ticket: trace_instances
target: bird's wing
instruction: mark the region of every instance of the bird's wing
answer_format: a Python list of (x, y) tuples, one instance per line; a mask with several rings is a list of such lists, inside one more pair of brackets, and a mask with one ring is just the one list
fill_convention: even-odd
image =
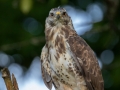
[(48, 50), (46, 46), (44, 46), (42, 50), (41, 57), (41, 65), (42, 77), (45, 84), (49, 90), (53, 89), (52, 88), (52, 79), (50, 75), (51, 74), (48, 74), (49, 69), (48, 56), (47, 57), (48, 53)]
[(82, 38), (77, 35), (72, 36), (68, 37), (67, 44), (68, 42), (71, 52), (75, 55), (73, 55), (77, 60), (75, 61), (77, 65), (78, 68), (81, 69), (86, 82), (87, 86), (89, 90), (104, 90), (104, 84), (100, 68), (98, 62), (94, 53), (90, 47), (88, 45)]

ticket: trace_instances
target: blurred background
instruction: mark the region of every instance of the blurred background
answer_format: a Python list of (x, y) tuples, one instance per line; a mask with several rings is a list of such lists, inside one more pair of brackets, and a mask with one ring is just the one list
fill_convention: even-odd
[[(17, 79), (19, 87), (20, 90), (48, 90), (45, 86), (41, 77), (40, 61), (39, 55), (40, 57), (42, 47), (44, 46), (45, 42), (44, 32), (45, 24), (45, 20), (48, 15), (48, 14), (51, 9), (52, 8), (60, 6), (65, 8), (70, 16), (71, 16), (73, 23), (75, 29), (80, 36), (86, 40), (86, 41), (94, 51), (95, 52), (99, 62), (100, 67), (101, 67), (105, 85), (105, 90), (120, 90), (120, 1), (118, 0), (0, 0), (0, 69), (7, 66), (12, 74), (13, 72)], [(2, 78), (1, 71), (0, 73), (0, 90), (6, 90), (4, 82)]]

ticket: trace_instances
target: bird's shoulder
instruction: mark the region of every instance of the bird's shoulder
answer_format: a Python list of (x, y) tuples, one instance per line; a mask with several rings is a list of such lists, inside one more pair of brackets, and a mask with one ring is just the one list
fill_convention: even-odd
[(90, 47), (85, 41), (85, 40), (81, 38), (81, 37), (76, 34), (72, 36), (69, 36), (67, 40), (71, 50), (77, 60), (76, 64), (77, 63), (78, 63), (81, 65), (77, 67), (80, 67), (82, 70), (83, 76), (85, 77), (86, 83), (89, 89), (90, 87), (90, 90), (102, 90), (104, 89), (103, 80), (100, 68), (96, 57), (93, 51)]

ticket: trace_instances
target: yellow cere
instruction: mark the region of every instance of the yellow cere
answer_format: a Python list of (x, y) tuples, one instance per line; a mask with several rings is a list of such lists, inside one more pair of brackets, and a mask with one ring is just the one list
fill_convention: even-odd
[(58, 10), (56, 13), (57, 14), (61, 14)]

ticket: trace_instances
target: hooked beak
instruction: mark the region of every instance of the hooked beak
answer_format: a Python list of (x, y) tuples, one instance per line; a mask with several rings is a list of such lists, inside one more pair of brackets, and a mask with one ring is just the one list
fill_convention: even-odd
[(56, 18), (59, 19), (60, 19), (60, 15), (58, 14)]
[(58, 10), (56, 13), (57, 16), (55, 17), (58, 19), (60, 19), (60, 14), (61, 14)]

